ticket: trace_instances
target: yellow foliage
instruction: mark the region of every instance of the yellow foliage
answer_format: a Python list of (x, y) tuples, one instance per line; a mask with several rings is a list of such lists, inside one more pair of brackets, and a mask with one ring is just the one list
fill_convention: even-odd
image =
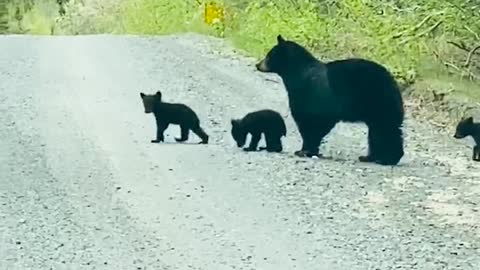
[(206, 3), (204, 7), (204, 22), (210, 25), (217, 23), (223, 23), (224, 21), (225, 16), (225, 12), (223, 4), (213, 1), (209, 1), (211, 2)]

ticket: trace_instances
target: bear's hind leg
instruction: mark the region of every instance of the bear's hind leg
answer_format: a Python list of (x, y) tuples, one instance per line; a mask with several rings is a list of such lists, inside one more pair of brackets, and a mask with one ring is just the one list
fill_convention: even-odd
[(473, 151), (473, 155), (472, 160), (475, 161), (480, 161), (480, 146), (476, 145), (475, 147), (474, 145)]
[(189, 128), (187, 126), (183, 125), (180, 126), (181, 132), (181, 136), (180, 138), (176, 138), (174, 139), (178, 142), (184, 142), (188, 140), (189, 134)]
[(365, 156), (361, 156), (358, 158), (360, 162), (375, 162), (375, 156), (379, 150), (380, 151), (382, 150), (380, 149), (376, 149), (378, 144), (378, 138), (375, 138), (375, 133), (369, 126), (368, 131), (368, 154)]
[(197, 125), (191, 130), (198, 136), (199, 136), (202, 141), (198, 143), (201, 144), (208, 144), (209, 138), (209, 137), (206, 133), (200, 126), (201, 125)]
[(281, 139), (282, 135), (276, 134), (265, 134), (266, 146), (267, 147), (263, 148), (267, 150), (267, 152), (278, 152), (276, 153), (282, 152), (283, 149)]
[(389, 166), (397, 165), (400, 160), (404, 155), (403, 144), (403, 137), (402, 131), (400, 127), (390, 126), (369, 126), (369, 135), (372, 131), (372, 135), (369, 139), (369, 158), (373, 160), (370, 161), (382, 165), (391, 165)]

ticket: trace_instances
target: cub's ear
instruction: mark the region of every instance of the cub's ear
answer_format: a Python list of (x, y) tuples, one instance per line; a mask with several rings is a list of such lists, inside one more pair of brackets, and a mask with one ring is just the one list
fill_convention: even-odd
[(162, 93), (159, 91), (158, 90), (155, 94), (156, 98), (160, 100), (162, 100)]
[(469, 123), (473, 123), (473, 117), (469, 116), (471, 117), (466, 118), (465, 121), (465, 122)]
[(285, 40), (281, 35), (280, 33), (277, 37), (277, 40), (278, 44), (284, 43), (285, 41)]
[(142, 99), (146, 96), (143, 92), (140, 92), (140, 95)]
[(233, 126), (237, 126), (238, 124), (238, 120), (234, 119), (231, 119), (231, 125)]

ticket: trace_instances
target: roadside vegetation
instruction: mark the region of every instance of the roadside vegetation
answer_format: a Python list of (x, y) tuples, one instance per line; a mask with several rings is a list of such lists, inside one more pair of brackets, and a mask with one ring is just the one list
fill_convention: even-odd
[[(353, 56), (370, 58), (388, 66), (405, 86), (424, 101), (442, 102), (446, 96), (458, 96), (469, 100), (471, 105), (480, 102), (480, 1), (473, 0), (311, 0), (218, 0), (212, 5), (203, 0), (82, 0), (11, 0), (6, 15), (9, 32), (40, 34), (89, 34), (93, 33), (166, 34), (192, 31), (212, 35), (230, 40), (238, 48), (249, 55), (260, 57), (274, 44), (276, 35), (280, 33), (286, 38), (295, 40), (311, 49), (321, 58), (326, 60)], [(441, 110), (450, 108), (436, 106)]]

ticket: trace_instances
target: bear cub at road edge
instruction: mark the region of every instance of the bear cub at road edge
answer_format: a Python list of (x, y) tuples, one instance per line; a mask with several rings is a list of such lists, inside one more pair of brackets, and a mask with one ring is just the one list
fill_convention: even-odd
[(361, 162), (373, 162), (384, 165), (396, 165), (404, 155), (402, 129), (404, 118), (404, 110), (402, 97), (398, 85), (388, 70), (381, 65), (369, 60), (355, 58), (340, 60), (324, 63), (315, 58), (310, 52), (300, 45), (292, 41), (286, 40), (278, 34), (276, 45), (272, 47), (263, 60), (255, 65), (258, 71), (278, 74), (282, 79), (288, 95), (289, 105), (292, 114), (302, 138), (302, 148), (294, 153), (298, 156), (306, 157), (318, 156), (319, 146), (324, 138), (338, 122), (364, 122), (368, 127), (368, 155), (358, 157)]
[(247, 134), (251, 133), (251, 139), (249, 147), (243, 149), (246, 151), (257, 151), (257, 147), (263, 132), (266, 143), (266, 147), (260, 147), (259, 150), (266, 150), (269, 152), (280, 152), (283, 150), (282, 146), (281, 137), (286, 135), (286, 127), (283, 118), (278, 112), (267, 109), (247, 113), (242, 119), (232, 119), (231, 122), (232, 127), (231, 132), (232, 136), (236, 142), (238, 147), (242, 147), (245, 143)]
[(466, 138), (464, 137), (470, 136), (474, 139), (475, 143), (475, 147), (474, 145), (473, 150), (472, 160), (476, 161), (480, 161), (480, 123), (475, 123), (472, 116), (467, 118), (463, 119), (457, 124), (456, 130), (454, 136), (454, 138), (459, 139)]
[(194, 111), (189, 107), (183, 104), (162, 102), (162, 95), (160, 91), (157, 91), (154, 95), (140, 93), (141, 98), (145, 109), (145, 113), (153, 113), (155, 117), (157, 128), (156, 139), (150, 142), (155, 143), (164, 142), (164, 131), (168, 128), (169, 124), (179, 125), (181, 130), (181, 138), (174, 138), (178, 142), (183, 142), (188, 140), (190, 130), (201, 138), (200, 144), (208, 144), (209, 137), (200, 126), (200, 122), (198, 117)]

